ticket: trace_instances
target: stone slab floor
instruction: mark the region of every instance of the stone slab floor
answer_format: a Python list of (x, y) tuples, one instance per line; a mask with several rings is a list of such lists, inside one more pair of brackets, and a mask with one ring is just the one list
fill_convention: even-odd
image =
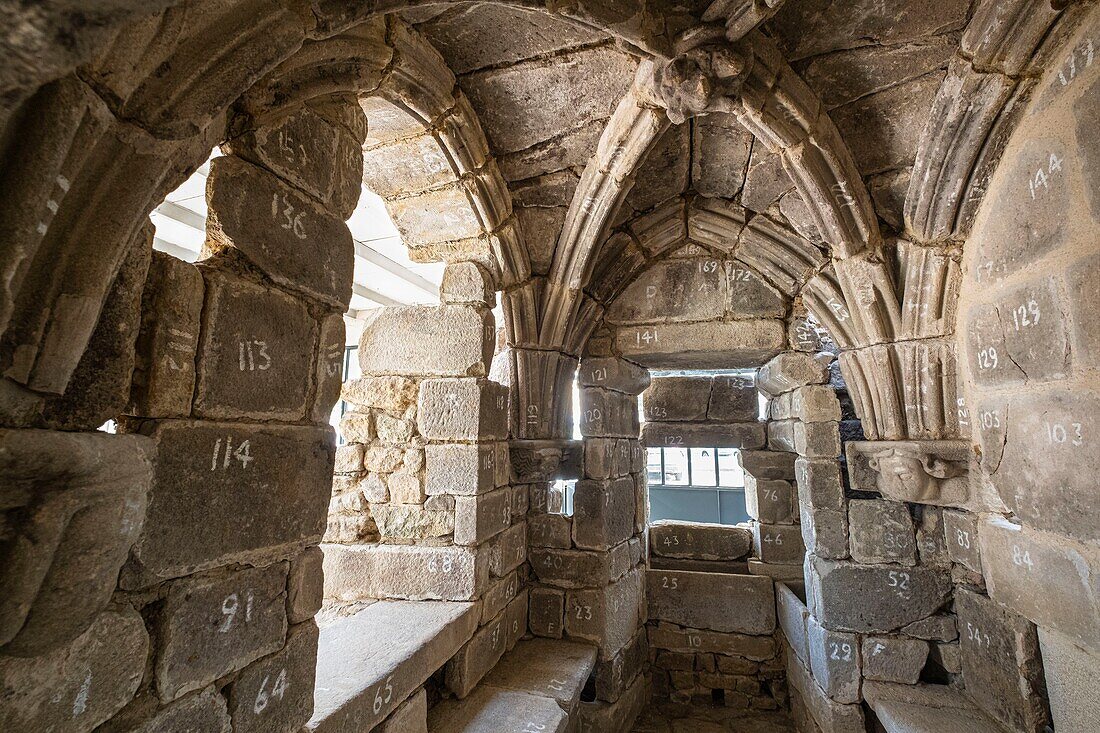
[(750, 711), (703, 703), (686, 704), (665, 701), (652, 703), (639, 717), (631, 733), (795, 733), (795, 728), (786, 712)]

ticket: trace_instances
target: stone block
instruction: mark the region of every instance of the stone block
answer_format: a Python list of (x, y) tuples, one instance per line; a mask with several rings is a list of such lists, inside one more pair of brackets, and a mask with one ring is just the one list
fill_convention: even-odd
[(501, 613), (512, 599), (516, 596), (517, 588), (517, 574), (510, 573), (505, 577), (497, 580), (492, 584), (479, 601), (481, 608), (480, 624), (484, 625)]
[(631, 537), (634, 529), (635, 507), (635, 488), (633, 479), (629, 476), (609, 481), (579, 481), (576, 485), (573, 499), (574, 507), (572, 530), (574, 544), (582, 549), (607, 550)]
[(357, 600), (373, 598), (403, 598), (411, 600), (472, 600), (480, 596), (489, 585), (489, 558), (487, 553), (463, 547), (438, 547), (403, 545), (370, 545), (350, 546), (329, 544), (322, 546), (324, 553), (325, 596), (343, 600)]
[(581, 388), (579, 421), (582, 437), (637, 438), (639, 431), (639, 419), (636, 399), (632, 396), (596, 387)]
[(765, 423), (713, 423), (709, 422), (695, 423), (684, 422), (678, 423), (667, 423), (647, 422), (642, 428), (642, 443), (648, 447), (709, 447), (720, 446), (728, 448), (756, 449), (765, 447)]
[(773, 563), (763, 562), (756, 559), (749, 559), (747, 563), (747, 570), (750, 575), (770, 578), (774, 581), (787, 583), (802, 582), (804, 578), (803, 565), (795, 564)]
[(791, 417), (806, 422), (838, 422), (841, 418), (841, 408), (836, 392), (830, 385), (818, 385), (814, 384), (797, 388), (791, 392)]
[(790, 481), (766, 479), (757, 479), (749, 475), (745, 475), (745, 490), (746, 510), (749, 516), (758, 521), (771, 524), (797, 524), (796, 493)]
[(621, 327), (615, 331), (614, 346), (622, 356), (649, 368), (669, 368), (716, 369), (751, 368), (771, 358), (786, 347), (786, 336), (783, 322), (776, 320), (749, 320), (745, 321), (665, 324), (657, 326)]
[(501, 456), (498, 446), (490, 444), (430, 444), (424, 447), (425, 465), (425, 493), (429, 496), (441, 495), (472, 496), (487, 493), (508, 481), (499, 481)]
[(796, 453), (794, 431), (795, 421), (791, 420), (773, 420), (767, 423), (767, 443), (769, 450)]
[(502, 615), (502, 627), (506, 636), (506, 649), (510, 651), (527, 632), (527, 622), (529, 611), (528, 593), (527, 589), (523, 589), (511, 601), (506, 607)]
[(491, 308), (496, 306), (496, 298), (491, 276), (482, 266), (475, 262), (467, 261), (465, 262), (450, 262), (444, 270), (440, 287), (440, 301), (447, 304), (473, 304)]
[(950, 566), (943, 516), (943, 508), (932, 506), (919, 506), (914, 508), (915, 517), (917, 521), (916, 540), (920, 564), (929, 565)]
[(464, 378), (460, 379), (429, 379), (420, 383), (419, 391), (417, 424), (421, 435), (430, 440), (445, 441), (467, 441), (471, 442), (506, 439), (508, 435), (508, 387), (484, 379)]
[(401, 376), (384, 376), (380, 377), (366, 377), (350, 380), (343, 384), (341, 398), (354, 406), (367, 409), (374, 408), (394, 414), (403, 414), (407, 408), (416, 404), (418, 393), (418, 384), (417, 380)]
[(565, 595), (564, 591), (549, 588), (535, 587), (529, 590), (529, 628), (534, 635), (544, 637), (558, 639), (562, 637), (565, 611)]
[(378, 533), (384, 538), (398, 540), (417, 540), (450, 537), (455, 530), (455, 512), (451, 509), (433, 510), (417, 505), (385, 504), (373, 504), (370, 509), (370, 515), (377, 528)]
[(808, 616), (807, 621), (807, 637), (810, 665), (814, 679), (831, 699), (841, 703), (852, 704), (860, 702), (861, 664), (859, 637), (854, 634), (827, 630), (821, 626), (813, 616)]
[(849, 505), (849, 531), (852, 558), (858, 562), (871, 563), (897, 563), (905, 565), (916, 565), (916, 540), (912, 518), (906, 505), (898, 502), (872, 499), (868, 500), (852, 500)]
[(958, 639), (957, 623), (954, 615), (944, 615), (932, 616), (910, 624), (901, 629), (901, 633), (918, 639), (933, 641), (949, 642)]
[(798, 352), (785, 352), (776, 356), (757, 371), (756, 378), (756, 387), (766, 394), (775, 396), (808, 384), (827, 384), (829, 380), (828, 367), (833, 358), (831, 354), (824, 352), (817, 354)]
[(504, 654), (507, 642), (502, 615), (482, 626), (446, 665), (445, 680), (448, 689), (461, 699), (466, 697), (489, 671), (494, 667)]
[(524, 691), (554, 699), (566, 713), (574, 713), (582, 690), (593, 670), (596, 658), (596, 651), (591, 645), (540, 639), (533, 639), (522, 642), (498, 664), (483, 681), (484, 686), (498, 689)]
[(313, 714), (313, 692), (317, 658), (318, 631), (315, 622), (309, 621), (289, 629), (285, 646), (281, 651), (259, 660), (243, 670), (231, 687), (229, 695), (229, 707), (234, 733), (293, 733), (300, 730)]
[(328, 423), (333, 409), (341, 395), (346, 338), (345, 327), (342, 314), (330, 314), (321, 321), (319, 339), (319, 344), (315, 368), (315, 396), (310, 417), (313, 422)]
[(727, 561), (737, 560), (745, 557), (749, 552), (752, 544), (752, 533), (748, 528), (740, 526), (681, 522), (669, 520), (662, 520), (649, 525), (649, 536), (650, 550), (653, 555), (670, 558)]
[(713, 378), (707, 415), (708, 420), (728, 422), (750, 422), (760, 419), (759, 395), (752, 378), (734, 375), (720, 375)]
[(291, 560), (287, 584), (287, 619), (290, 624), (298, 624), (311, 618), (320, 610), (323, 601), (324, 579), (322, 564), (325, 556), (319, 547), (309, 547)]
[(1003, 725), (1012, 730), (1040, 731), (1050, 722), (1043, 687), (1043, 668), (1036, 628), (1031, 622), (1007, 609), (994, 600), (961, 587), (956, 593), (955, 604), (959, 624), (962, 671), (968, 696), (980, 707)]
[(192, 695), (183, 698), (163, 708), (154, 716), (135, 728), (130, 729), (131, 733), (163, 733), (173, 731), (208, 731), (212, 733), (232, 733), (231, 722), (229, 717), (225, 698), (212, 686)]
[(628, 687), (646, 666), (649, 658), (647, 633), (644, 627), (639, 629), (629, 643), (618, 653), (608, 660), (601, 660), (596, 663), (594, 674), (597, 699), (613, 702), (617, 701), (626, 691)]
[(793, 425), (793, 443), (794, 451), (803, 456), (814, 458), (835, 458), (841, 454), (841, 447), (838, 422), (818, 422), (810, 423), (795, 421)]
[(492, 577), (502, 577), (520, 565), (527, 560), (527, 542), (526, 523), (518, 523), (497, 535), (489, 543), (489, 567)]
[(659, 261), (646, 268), (625, 288), (608, 309), (606, 317), (609, 323), (627, 325), (667, 321), (682, 322), (716, 321), (725, 314), (728, 287), (722, 261), (711, 258), (674, 258)]
[(1100, 718), (1100, 685), (1096, 672), (1100, 667), (1100, 658), (1080, 648), (1065, 636), (1039, 627), (1038, 634), (1053, 725), (1056, 730), (1086, 730)]
[(756, 661), (763, 661), (773, 659), (778, 651), (775, 636), (746, 635), (687, 628), (663, 622), (659, 622), (646, 625), (650, 649), (662, 649), (690, 655), (710, 653), (744, 658)]
[(581, 387), (598, 387), (631, 395), (639, 395), (650, 386), (651, 380), (648, 370), (630, 361), (615, 357), (584, 358), (578, 372)]
[(869, 632), (890, 632), (931, 615), (942, 607), (951, 595), (951, 576), (941, 568), (872, 566), (833, 561), (808, 555), (806, 562), (807, 594), (811, 611), (826, 628), (860, 633)]
[(562, 549), (570, 549), (572, 545), (572, 522), (570, 518), (559, 514), (542, 514), (528, 517), (528, 534), (531, 547), (538, 547)]
[(531, 566), (541, 582), (563, 588), (584, 588), (605, 586), (611, 579), (611, 559), (609, 553), (588, 551), (532, 548), (530, 552)]
[(809, 618), (809, 612), (804, 602), (785, 583), (777, 583), (775, 587), (777, 615), (778, 623), (789, 646), (805, 666), (810, 664), (807, 623)]
[[(335, 437), (331, 428), (167, 420), (142, 423), (140, 429), (155, 441), (157, 456), (145, 525), (122, 577), (124, 587), (133, 588), (232, 562), (247, 562), (273, 556), (284, 556), (297, 549), (319, 542), (325, 527), (335, 452)], [(256, 496), (265, 496), (265, 501), (256, 503)]]
[(953, 562), (959, 563), (976, 573), (981, 573), (982, 569), (977, 516), (968, 512), (944, 511), (943, 515), (945, 536), (948, 555)]
[(496, 733), (500, 731), (529, 729), (541, 733), (565, 733), (568, 722), (566, 714), (553, 699), (539, 695), (483, 686), (475, 690), (466, 701), (448, 700), (432, 708), (429, 715), (429, 729), (434, 733)]
[(460, 545), (478, 545), (511, 526), (511, 490), (506, 487), (489, 493), (475, 496), (455, 496), (454, 525), (454, 543)]
[(781, 525), (757, 523), (753, 525), (754, 539), (754, 555), (764, 563), (795, 565), (802, 563), (805, 553), (805, 546), (803, 541), (801, 528), (796, 525)]
[(206, 251), (214, 251), (233, 246), (280, 285), (306, 294), (343, 312), (350, 301), (354, 259), (354, 249), (351, 234), (343, 220), (334, 216), (310, 197), (287, 185), (270, 173), (233, 156), (222, 156), (211, 161), (207, 189), (208, 213)]
[(607, 586), (592, 590), (572, 590), (567, 593), (565, 611), (565, 631), (568, 638), (582, 639), (599, 645), (601, 660), (608, 660), (625, 647), (645, 621), (645, 595), (642, 572), (635, 570)]
[(40, 731), (55, 730), (90, 731), (110, 718), (131, 700), (143, 679), (149, 651), (149, 638), (140, 615), (131, 609), (120, 611), (106, 611), (97, 616), (84, 632), (67, 644), (35, 657), (0, 656), (0, 687), (4, 692), (4, 701), (0, 708), (0, 728), (12, 731)]
[(800, 504), (800, 528), (802, 532), (803, 542), (807, 552), (829, 559), (844, 559), (850, 557), (848, 517), (846, 512), (827, 509), (818, 509), (806, 504)]
[(422, 688), (407, 699), (375, 729), (380, 733), (427, 733), (427, 692)]
[(579, 707), (577, 733), (628, 733), (647, 703), (649, 696), (648, 683), (645, 675), (639, 675), (615, 703), (595, 702), (582, 702)]
[(389, 307), (372, 310), (364, 324), (358, 352), (361, 369), (364, 375), (397, 375), (427, 377), (487, 377), (495, 342), (495, 328), (491, 311), (470, 305), (445, 305), (436, 307), (420, 306)]
[(887, 682), (893, 682), (912, 685), (917, 683), (928, 658), (929, 644), (924, 640), (889, 637), (872, 637), (862, 639), (862, 672), (865, 679)]
[(665, 621), (697, 629), (704, 629), (727, 633), (756, 634), (771, 634), (776, 626), (774, 589), (771, 579), (757, 576), (649, 570), (646, 579), (649, 619)]
[(797, 456), (793, 453), (768, 450), (742, 450), (738, 452), (739, 464), (745, 472), (759, 479), (794, 480)]
[[(642, 409), (645, 420), (656, 422), (706, 421), (711, 395), (712, 379), (707, 377), (671, 376), (653, 379), (649, 387), (642, 395)], [(745, 421), (754, 422), (755, 416)]]
[(792, 651), (787, 652), (787, 675), (788, 683), (801, 701), (810, 717), (822, 730), (831, 733), (865, 733), (866, 727), (862, 706), (841, 704), (828, 697), (810, 674), (808, 667), (800, 664)]

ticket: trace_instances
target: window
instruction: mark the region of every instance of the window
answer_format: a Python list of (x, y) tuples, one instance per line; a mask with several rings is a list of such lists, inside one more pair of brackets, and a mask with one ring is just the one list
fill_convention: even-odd
[(654, 520), (667, 519), (728, 524), (736, 524), (748, 520), (744, 491), (744, 473), (738, 461), (738, 450), (733, 448), (704, 447), (700, 448), (647, 448), (647, 473), (649, 489), (650, 518)]
[[(342, 376), (342, 382), (357, 379), (361, 374), (357, 353), (358, 345), (345, 346)], [(335, 405), (330, 415), (330, 423), (334, 428), (338, 428), (341, 417), (351, 409), (351, 405), (341, 398)], [(345, 441), (341, 435), (337, 432), (338, 445), (343, 445)]]

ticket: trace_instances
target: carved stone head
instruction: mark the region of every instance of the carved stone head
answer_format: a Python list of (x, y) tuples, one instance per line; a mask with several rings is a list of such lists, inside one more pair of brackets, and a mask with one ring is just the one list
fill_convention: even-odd
[(715, 112), (732, 112), (737, 109), (742, 86), (752, 70), (754, 58), (751, 45), (746, 41), (732, 43), (725, 39), (723, 31), (711, 32), (705, 28), (681, 40), (678, 46), (678, 54), (666, 63), (653, 66), (650, 79), (646, 80), (650, 95), (667, 110), (669, 119), (676, 124), (681, 124), (689, 118)]
[(849, 464), (854, 488), (875, 490), (892, 499), (914, 503), (948, 506), (965, 506), (968, 498), (968, 459), (964, 443), (953, 441), (886, 441), (850, 443), (848, 449)]

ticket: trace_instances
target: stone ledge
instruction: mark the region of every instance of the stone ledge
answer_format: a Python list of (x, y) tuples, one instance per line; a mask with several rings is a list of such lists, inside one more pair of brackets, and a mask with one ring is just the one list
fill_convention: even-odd
[(304, 729), (309, 733), (358, 733), (373, 728), (411, 695), (470, 639), (477, 627), (479, 611), (475, 603), (380, 601), (326, 629), (320, 633), (313, 716)]
[(863, 686), (863, 696), (887, 733), (939, 733), (943, 731), (966, 731), (970, 733), (1003, 733), (1003, 729), (975, 707), (973, 703), (959, 690), (947, 686), (922, 684), (915, 686), (867, 681)]

